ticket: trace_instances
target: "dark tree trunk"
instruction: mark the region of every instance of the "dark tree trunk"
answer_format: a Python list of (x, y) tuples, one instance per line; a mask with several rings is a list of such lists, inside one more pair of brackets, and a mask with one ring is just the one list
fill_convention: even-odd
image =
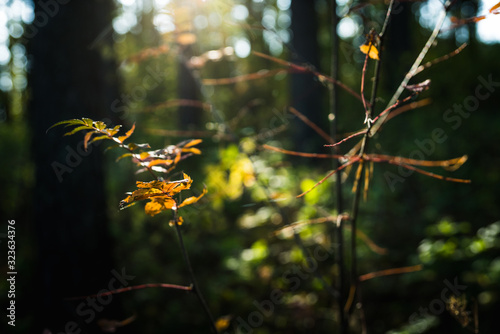
[[(187, 67), (187, 61), (192, 55), (192, 51), (191, 46), (185, 46), (182, 51), (178, 64), (178, 72), (177, 76), (178, 88), (178, 98), (182, 100), (197, 101), (201, 100), (201, 95), (195, 78), (191, 69)], [(202, 110), (198, 107), (187, 105), (181, 105), (178, 109), (179, 121), (179, 125), (182, 130), (186, 130), (195, 129), (201, 125), (201, 114)]]
[(39, 294), (35, 302), (36, 326), (31, 332), (40, 333), (47, 327), (52, 333), (69, 332), (77, 333), (80, 327), (83, 333), (95, 331), (96, 321), (113, 308), (107, 299), (104, 303), (97, 300), (97, 306), (93, 312), (85, 300), (67, 301), (66, 297), (90, 295), (108, 287), (113, 276), (105, 191), (102, 152), (93, 144), (86, 153), (82, 146), (82, 134), (62, 138), (63, 131), (60, 127), (45, 133), (51, 125), (62, 120), (85, 117), (100, 120), (112, 117), (107, 114), (113, 100), (117, 95), (115, 67), (111, 59), (106, 59), (101, 51), (105, 50), (110, 53), (110, 26), (113, 0), (60, 1), (35, 1), (35, 19), (33, 25), (27, 29), (28, 49), (30, 60), (29, 84), (31, 96), (28, 115), (32, 133), (32, 149), (35, 166), (36, 185), (34, 192), (35, 227), (39, 252), (39, 280), (34, 283)]
[[(291, 28), (293, 37), (292, 42), (291, 59), (293, 62), (301, 64), (306, 63), (319, 70), (319, 47), (317, 39), (318, 31), (317, 20), (314, 0), (293, 0), (291, 4), (292, 19)], [(292, 74), (291, 92), (292, 106), (320, 127), (328, 122), (322, 116), (322, 102), (325, 91), (324, 88), (313, 75), (302, 73)], [(316, 150), (324, 144), (324, 140), (319, 137), (313, 130), (301, 121), (296, 118), (293, 123), (294, 131), (294, 138), (297, 149), (309, 151)]]

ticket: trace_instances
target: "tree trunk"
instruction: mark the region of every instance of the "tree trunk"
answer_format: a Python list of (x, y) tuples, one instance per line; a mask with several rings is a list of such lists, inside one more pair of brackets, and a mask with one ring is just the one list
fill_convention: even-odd
[[(309, 0), (294, 0), (291, 4), (292, 19), (291, 28), (293, 37), (292, 41), (291, 60), (293, 62), (301, 64), (305, 63), (319, 69), (319, 47), (317, 39), (318, 31), (317, 21), (315, 7), (315, 1)], [(300, 73), (292, 74), (291, 94), (293, 106), (317, 125), (326, 129), (322, 124), (327, 124), (326, 119), (322, 115), (322, 100), (325, 92), (324, 88), (312, 74)], [(294, 138), (297, 150), (304, 151), (309, 151), (316, 150), (325, 143), (312, 129), (301, 121), (296, 118), (292, 124), (294, 128)]]
[[(30, 61), (30, 99), (28, 115), (32, 134), (32, 149), (35, 166), (36, 185), (34, 192), (35, 228), (38, 245), (38, 282), (34, 282), (39, 295), (36, 301), (36, 328), (30, 332), (39, 333), (48, 328), (52, 333), (69, 332), (77, 333), (80, 327), (85, 332), (97, 332), (96, 321), (111, 308), (108, 300), (97, 300), (97, 308), (89, 307), (86, 300), (66, 301), (68, 297), (94, 294), (103, 289), (107, 289), (112, 278), (111, 242), (109, 237), (102, 154), (96, 146), (92, 145), (84, 152), (82, 134), (62, 138), (63, 131), (60, 127), (46, 132), (49, 127), (58, 121), (84, 117), (100, 120), (111, 117), (108, 113), (113, 100), (117, 95), (115, 64), (101, 55), (103, 50), (111, 52), (110, 26), (113, 0), (53, 1), (35, 1), (35, 19), (31, 27), (27, 27), (28, 50)], [(120, 273), (122, 268), (114, 268)]]
[[(182, 54), (178, 62), (178, 72), (177, 76), (178, 88), (178, 98), (182, 100), (195, 101), (201, 101), (201, 94), (199, 90), (198, 85), (194, 77), (191, 69), (187, 67), (186, 61), (192, 56), (192, 51), (191, 46), (184, 46), (182, 49)], [(179, 122), (179, 127), (183, 130), (187, 130), (198, 129), (201, 124), (201, 116), (202, 110), (198, 107), (186, 105), (182, 105), (178, 108)]]

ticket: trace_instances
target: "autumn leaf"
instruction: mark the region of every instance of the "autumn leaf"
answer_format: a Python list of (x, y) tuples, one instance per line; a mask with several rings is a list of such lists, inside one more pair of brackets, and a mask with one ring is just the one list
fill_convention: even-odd
[(360, 51), (365, 54), (368, 54), (369, 57), (373, 59), (379, 60), (379, 51), (377, 48), (380, 39), (378, 34), (376, 33), (374, 29), (371, 29), (369, 33), (366, 35), (366, 39), (364, 44), (360, 46)]
[(104, 122), (100, 121), (95, 121), (94, 123), (93, 121), (93, 126), (98, 130), (102, 131), (106, 129), (106, 124)]
[(146, 204), (145, 209), (146, 214), (153, 216), (162, 212), (163, 211), (172, 209), (176, 210), (176, 203), (174, 199), (167, 197), (163, 197), (165, 198), (154, 198), (149, 202)]
[(91, 139), (88, 143), (89, 144), (93, 143), (94, 142), (106, 139), (109, 139), (109, 136), (107, 135), (100, 135), (102, 136), (97, 136)]
[(218, 331), (222, 331), (228, 328), (231, 322), (232, 316), (230, 315), (226, 315), (218, 318), (215, 323), (215, 326)]
[(134, 321), (136, 317), (137, 316), (133, 315), (132, 316), (126, 319), (119, 321), (118, 320), (100, 319), (96, 322), (102, 331), (106, 333), (114, 333), (117, 329), (118, 327), (122, 327), (127, 325)]
[(88, 143), (91, 137), (94, 133), (95, 132), (90, 132), (86, 133), (86, 134), (84, 138), (84, 150), (87, 151), (87, 149)]
[(131, 136), (135, 129), (135, 123), (134, 123), (130, 130), (126, 132), (127, 133), (123, 136), (120, 136), (117, 138), (120, 143), (122, 143)]
[(500, 2), (498, 3), (492, 7), (490, 8), (489, 13), (494, 14), (500, 14)]
[(63, 135), (66, 136), (72, 135), (78, 132), (83, 130), (87, 130), (92, 129), (92, 128), (85, 125), (81, 125), (83, 126), (79, 126), (68, 132)]
[(202, 197), (207, 193), (207, 189), (205, 188), (204, 187), (202, 194), (197, 197), (195, 196), (190, 197), (185, 199), (179, 206), (180, 209), (181, 207), (195, 203)]
[(152, 167), (158, 165), (164, 165), (169, 166), (175, 161), (168, 159), (156, 159), (148, 162), (147, 165), (148, 167)]
[[(190, 189), (192, 183), (192, 179), (187, 174), (183, 173), (183, 179), (174, 181), (154, 180), (155, 181), (145, 182), (137, 181), (136, 184), (137, 189), (120, 202), (120, 208), (123, 209), (139, 201), (148, 199), (150, 200), (145, 207), (145, 212), (149, 215), (153, 216), (165, 210), (177, 210), (180, 206), (177, 205), (177, 201), (172, 197), (184, 190)], [(182, 204), (184, 206), (195, 202), (204, 195), (205, 192), (198, 197), (191, 197), (186, 199)]]
[(178, 216), (177, 218), (169, 221), (169, 226), (174, 227), (172, 226), (179, 225), (183, 225), (181, 224), (185, 221), (184, 220), (182, 216)]
[(116, 161), (118, 161), (126, 157), (133, 156), (133, 154), (131, 153), (125, 153), (123, 154), (116, 159)]
[(202, 142), (202, 139), (193, 139), (195, 140), (191, 140), (187, 143), (183, 145), (184, 148), (191, 147), (196, 145)]
[(379, 60), (379, 53), (375, 45), (370, 41), (368, 44), (364, 44), (360, 46), (360, 51), (364, 53), (364, 54), (368, 54), (371, 59), (374, 59)]
[(117, 133), (118, 133), (121, 127), (123, 126), (120, 125), (115, 126), (113, 129), (106, 129), (106, 131), (107, 135), (112, 136), (113, 136)]

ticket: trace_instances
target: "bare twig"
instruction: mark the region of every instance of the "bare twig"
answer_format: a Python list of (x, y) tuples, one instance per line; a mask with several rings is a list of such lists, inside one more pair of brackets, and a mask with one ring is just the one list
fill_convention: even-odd
[[(397, 101), (404, 90), (410, 79), (414, 76), (418, 69), (421, 63), (436, 39), (445, 20), (450, 6), (453, 0), (447, 0), (443, 10), (440, 14), (437, 21), (436, 25), (432, 33), (412, 66), (405, 76), (403, 80), (388, 104), (388, 107), (392, 105)], [(369, 135), (373, 136), (384, 122), (388, 114), (382, 117), (371, 127)]]
[(356, 98), (361, 101), (361, 96), (350, 88), (341, 82), (335, 79), (321, 73), (311, 68), (305, 66), (301, 66), (269, 55), (255, 51), (252, 51), (255, 55), (275, 62), (280, 64), (291, 68), (299, 72), (306, 72), (311, 73), (317, 77), (320, 81), (324, 81), (332, 83), (342, 88), (350, 94)]
[(369, 273), (359, 276), (359, 281), (364, 281), (372, 279), (378, 277), (391, 275), (414, 272), (422, 270), (423, 266), (421, 265), (414, 265), (416, 266), (412, 266), (397, 268), (388, 269)]
[(432, 66), (441, 62), (449, 59), (459, 54), (467, 45), (467, 43), (464, 43), (458, 48), (452, 52), (448, 54), (428, 62), (425, 64), (418, 67), (414, 75), (418, 74), (424, 70), (429, 68)]
[(109, 291), (101, 293), (83, 296), (65, 298), (66, 301), (79, 300), (89, 298), (94, 298), (100, 296), (106, 296), (115, 294), (119, 294), (124, 292), (143, 289), (148, 288), (161, 288), (174, 289), (188, 291), (192, 291), (192, 285), (188, 286), (177, 285), (173, 284), (159, 283), (145, 283), (147, 284), (136, 285)]
[(311, 128), (319, 135), (324, 139), (332, 144), (335, 142), (333, 138), (326, 133), (314, 123), (308, 119), (308, 118), (293, 107), (289, 107), (289, 111), (296, 116), (307, 125)]
[(209, 319), (211, 328), (214, 333), (218, 333), (217, 329), (215, 325), (215, 321), (205, 300), (201, 292), (188, 255), (184, 244), (181, 230), (178, 222), (177, 215), (177, 211), (174, 211), (174, 217), (175, 227), (177, 235), (179, 241), (179, 245), (187, 267), (188, 269), (192, 284), (192, 288), (197, 296), (202, 307), (205, 313)]

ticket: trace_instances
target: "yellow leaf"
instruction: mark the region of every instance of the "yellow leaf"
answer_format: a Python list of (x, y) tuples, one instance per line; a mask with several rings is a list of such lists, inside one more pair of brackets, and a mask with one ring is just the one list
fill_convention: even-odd
[(175, 226), (176, 224), (181, 226), (184, 221), (182, 217), (180, 216), (176, 219), (178, 220), (170, 220), (169, 222), (169, 226)]
[[(177, 210), (177, 203), (172, 197), (185, 189), (189, 189), (192, 183), (192, 179), (187, 174), (183, 173), (183, 180), (170, 181), (156, 180), (148, 182), (137, 181), (136, 183), (137, 189), (120, 202), (120, 208), (123, 209), (138, 201), (147, 199), (151, 200), (145, 205), (145, 212), (152, 216), (156, 215), (162, 211), (170, 209)], [(197, 198), (190, 198), (186, 199), (188, 204), (196, 202), (205, 192)]]
[(146, 165), (149, 167), (150, 167), (158, 165), (163, 165), (170, 166), (173, 162), (172, 160), (166, 159), (156, 159), (151, 161)]
[(232, 317), (227, 315), (225, 316), (223, 316), (217, 319), (215, 323), (215, 326), (218, 331), (222, 331), (226, 329), (230, 325), (231, 319)]
[(369, 57), (373, 59), (379, 60), (379, 53), (375, 45), (370, 41), (368, 44), (364, 44), (360, 46), (360, 50), (365, 54), (369, 53)]
[(202, 197), (207, 193), (207, 189), (205, 188), (204, 187), (202, 194), (197, 197), (193, 196), (185, 199), (179, 206), (180, 209), (181, 207), (195, 203)]
[(202, 142), (202, 139), (196, 139), (192, 140), (182, 147), (186, 147), (185, 148), (194, 146)]
[(168, 198), (155, 198), (151, 199), (151, 201), (146, 204), (145, 209), (146, 214), (153, 216), (162, 212), (163, 211), (175, 208), (176, 206), (176, 202), (172, 198), (166, 197)]
[(198, 148), (194, 148), (194, 147), (192, 148), (184, 148), (183, 147), (182, 152), (186, 153), (188, 152), (199, 155), (201, 154), (201, 152)]
[(134, 123), (130, 130), (126, 132), (127, 133), (123, 136), (119, 136), (118, 139), (122, 144), (124, 140), (125, 140), (131, 136), (135, 129), (135, 123)]

